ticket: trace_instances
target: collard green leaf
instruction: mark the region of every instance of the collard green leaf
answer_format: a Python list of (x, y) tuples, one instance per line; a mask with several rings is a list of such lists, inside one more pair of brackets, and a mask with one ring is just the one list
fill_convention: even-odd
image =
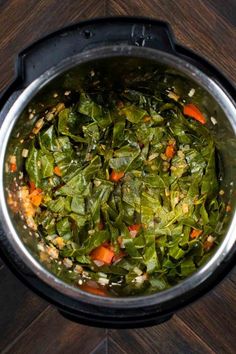
[(169, 288), (169, 284), (165, 278), (164, 276), (161, 276), (157, 274), (153, 274), (153, 275), (149, 277), (149, 281), (153, 290), (158, 291), (162, 291), (168, 288)]
[(159, 261), (157, 256), (156, 249), (155, 234), (152, 232), (154, 231), (146, 231), (145, 230), (144, 235), (146, 242), (144, 254), (144, 262), (147, 268), (147, 273), (153, 273), (159, 269), (160, 267)]
[(55, 193), (57, 195), (64, 195), (71, 196), (73, 197), (75, 195), (83, 195), (84, 191), (85, 191), (87, 186), (87, 182), (83, 174), (80, 170), (77, 175), (76, 175), (68, 181), (65, 185), (58, 189)]
[(86, 223), (88, 218), (86, 215), (79, 215), (75, 213), (71, 213), (70, 216), (71, 219), (75, 221), (79, 229), (83, 227)]
[(71, 225), (68, 218), (66, 217), (64, 218), (62, 218), (56, 225), (57, 231), (59, 236), (64, 238), (65, 240), (69, 240), (72, 236)]
[(192, 259), (193, 258), (187, 258), (186, 260), (182, 262), (180, 266), (181, 268), (180, 274), (182, 277), (186, 277), (190, 275), (195, 271), (196, 271), (196, 266)]
[(90, 97), (82, 92), (80, 99), (78, 109), (79, 112), (93, 119), (100, 127), (105, 128), (111, 124), (112, 122), (112, 118), (110, 112), (105, 110), (99, 105), (92, 101)]
[(53, 155), (47, 152), (45, 152), (41, 157), (40, 161), (41, 163), (41, 174), (42, 178), (45, 178), (53, 176), (54, 172), (53, 173), (54, 165), (54, 160)]
[(56, 213), (62, 213), (64, 211), (65, 205), (65, 199), (64, 197), (60, 197), (54, 200), (51, 200), (46, 204), (48, 209), (53, 212)]
[(201, 186), (201, 192), (202, 194), (206, 194), (210, 197), (213, 197), (216, 193), (218, 188), (218, 184), (216, 175), (215, 156), (215, 151), (214, 147), (212, 147), (209, 158), (205, 173), (202, 179)]
[(42, 178), (41, 163), (41, 157), (42, 155), (41, 150), (37, 150), (34, 145), (33, 143), (30, 149), (28, 156), (26, 160), (26, 164), (25, 165), (27, 173), (29, 177), (30, 181), (34, 182), (37, 187), (39, 187)]
[(121, 114), (123, 114), (126, 118), (126, 119), (132, 123), (138, 124), (136, 123), (138, 123), (143, 119), (145, 115), (148, 115), (146, 111), (134, 105), (127, 105), (127, 106), (121, 109)]
[(41, 149), (48, 151), (58, 151), (60, 147), (58, 146), (57, 139), (55, 131), (54, 125), (51, 125), (47, 130), (43, 131), (39, 134), (39, 141)]
[(77, 142), (82, 142), (80, 143), (86, 142), (86, 139), (80, 136), (80, 127), (81, 125), (80, 118), (75, 112), (68, 108), (66, 108), (59, 113), (58, 128), (59, 132), (64, 135), (68, 136)]
[(124, 119), (123, 119), (114, 123), (113, 134), (112, 142), (112, 146), (115, 147), (119, 146), (123, 141), (124, 140), (124, 136), (123, 135), (126, 123)]
[(54, 155), (55, 162), (56, 164), (59, 168), (60, 169), (63, 181), (66, 182), (71, 179), (74, 175), (78, 173), (78, 172), (82, 167), (80, 160), (78, 158), (74, 152), (75, 151), (68, 150), (66, 151), (56, 152), (52, 155)]
[(103, 231), (98, 231), (92, 234), (86, 241), (82, 247), (78, 250), (78, 254), (85, 255), (87, 255), (91, 253), (91, 251), (110, 239), (110, 235), (108, 230), (101, 230)]
[(71, 204), (71, 208), (72, 212), (77, 213), (75, 214), (85, 215), (85, 202), (83, 197), (75, 196), (72, 199)]

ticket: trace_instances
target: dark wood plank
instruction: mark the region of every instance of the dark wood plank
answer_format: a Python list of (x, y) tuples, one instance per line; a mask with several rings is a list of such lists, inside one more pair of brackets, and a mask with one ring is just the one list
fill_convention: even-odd
[(222, 0), (208, 0), (208, 2), (220, 16), (225, 18), (227, 22), (230, 22), (235, 28), (236, 26), (236, 1), (234, 0), (228, 0), (224, 1), (224, 6), (222, 6)]
[(109, 338), (108, 341), (108, 354), (126, 354), (127, 352), (122, 349), (120, 345), (111, 338)]
[(14, 64), (17, 54), (22, 50), (38, 39), (60, 28), (94, 16), (105, 16), (105, 4), (104, 0), (92, 1), (94, 0), (66, 1), (51, 0), (49, 1), (23, 0), (16, 0), (6, 1), (2, 1), (0, 16), (0, 54), (1, 72), (0, 91), (9, 84), (13, 77), (14, 73)]
[(235, 331), (236, 325), (236, 309), (235, 305), (236, 285), (231, 280), (227, 279), (211, 292), (193, 305), (187, 307), (178, 313), (178, 317), (182, 319), (191, 329), (218, 353), (235, 353), (236, 351)]
[(121, 347), (124, 352), (131, 354), (133, 353), (138, 354), (143, 354), (143, 352), (148, 353), (182, 354), (183, 353), (194, 354), (213, 353), (210, 347), (205, 344), (200, 338), (196, 336), (194, 332), (189, 329), (180, 319), (174, 316), (170, 321), (160, 325), (146, 329), (124, 330), (110, 330), (109, 335), (117, 345)]
[(107, 354), (111, 352), (108, 352), (108, 341), (106, 337), (104, 340), (100, 342), (96, 348), (91, 352), (89, 353), (94, 354)]
[(10, 272), (5, 266), (4, 268), (0, 270), (0, 353), (6, 345), (12, 342), (16, 337), (22, 331), (48, 306), (48, 304), (30, 291), (17, 279)]
[[(206, 58), (222, 70), (232, 80), (236, 81), (235, 59), (236, 43), (235, 12), (232, 14), (234, 21), (228, 20), (228, 17), (222, 16), (220, 12), (227, 2), (224, 2), (224, 6), (218, 5), (218, 8), (210, 6), (215, 1), (185, 0), (178, 1), (162, 0), (132, 0), (128, 1), (124, 0), (110, 0), (108, 3), (108, 13), (111, 15), (130, 15), (154, 17), (166, 21), (170, 23), (176, 37), (179, 42), (197, 52)], [(223, 13), (228, 13), (232, 7), (232, 3), (235, 4), (234, 0), (229, 2), (230, 6), (225, 9)], [(218, 4), (223, 4), (222, 1), (218, 0)]]
[(236, 267), (230, 272), (229, 276), (228, 276), (231, 281), (236, 285)]
[(30, 353), (37, 354), (50, 354), (54, 353), (59, 354), (63, 354), (67, 353), (72, 354), (88, 354), (92, 352), (104, 338), (107, 332), (103, 329), (95, 328), (79, 325), (63, 318), (55, 308), (51, 307), (45, 313), (32, 323), (16, 341), (7, 349), (5, 353), (14, 354)]

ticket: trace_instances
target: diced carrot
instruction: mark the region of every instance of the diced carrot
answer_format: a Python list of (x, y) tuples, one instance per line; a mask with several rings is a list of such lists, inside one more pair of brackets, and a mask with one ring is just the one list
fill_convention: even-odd
[(35, 188), (31, 194), (29, 196), (30, 199), (32, 204), (37, 207), (41, 204), (43, 198), (42, 194), (42, 190), (39, 188)]
[(57, 176), (61, 177), (62, 175), (60, 168), (57, 166), (55, 166), (53, 171)]
[(33, 192), (31, 193), (30, 193), (29, 197), (32, 198), (35, 196), (36, 196), (42, 193), (42, 190), (39, 188), (35, 188)]
[(197, 107), (193, 104), (188, 104), (184, 106), (183, 111), (184, 115), (191, 116), (189, 117), (193, 118), (198, 121), (202, 124), (206, 124), (206, 119)]
[(31, 199), (32, 204), (37, 207), (41, 204), (42, 200), (42, 198), (43, 198), (41, 194), (40, 194), (33, 196)]
[(115, 255), (113, 250), (111, 248), (105, 247), (103, 244), (92, 251), (90, 255), (93, 260), (97, 260), (102, 262), (106, 264), (111, 264), (114, 256)]
[(81, 284), (80, 288), (85, 291), (96, 295), (103, 296), (108, 296), (107, 292), (104, 290), (100, 288), (95, 288), (86, 284), (82, 285)]
[(128, 226), (128, 228), (130, 232), (131, 237), (134, 237), (132, 238), (136, 237), (136, 236), (140, 230), (142, 226), (142, 224), (135, 224)]
[(134, 224), (129, 226), (128, 227), (129, 231), (139, 231), (141, 229), (142, 225), (143, 224)]
[(112, 170), (110, 177), (110, 180), (114, 182), (118, 182), (124, 175), (125, 173), (121, 171), (120, 172)]
[(14, 173), (15, 172), (17, 171), (17, 167), (16, 163), (10, 163), (10, 172)]
[(194, 239), (199, 237), (202, 233), (203, 231), (199, 229), (193, 229), (190, 234), (190, 238)]
[(36, 188), (36, 186), (34, 182), (30, 181), (29, 184), (29, 193), (31, 194)]
[(166, 148), (165, 153), (166, 157), (172, 159), (174, 157), (175, 153), (175, 149), (174, 145), (168, 145)]

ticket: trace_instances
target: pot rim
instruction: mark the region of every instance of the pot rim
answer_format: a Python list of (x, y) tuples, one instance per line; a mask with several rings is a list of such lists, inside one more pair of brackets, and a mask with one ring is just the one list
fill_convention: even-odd
[(105, 307), (116, 308), (138, 308), (144, 306), (161, 305), (166, 302), (179, 298), (193, 289), (203, 284), (216, 270), (232, 250), (236, 242), (236, 233), (233, 232), (236, 228), (236, 212), (235, 212), (227, 233), (223, 241), (211, 258), (194, 274), (169, 289), (151, 295), (116, 298), (114, 297), (101, 297), (85, 292), (79, 288), (74, 287), (64, 282), (51, 273), (38, 262), (32, 255), (23, 243), (17, 234), (10, 217), (7, 206), (4, 189), (4, 166), (5, 154), (7, 146), (13, 127), (23, 110), (37, 93), (50, 82), (61, 74), (74, 67), (83, 63), (91, 62), (95, 59), (104, 59), (110, 57), (135, 57), (146, 58), (173, 67), (186, 75), (201, 86), (210, 93), (219, 104), (226, 115), (236, 135), (236, 104), (220, 84), (193, 65), (175, 55), (154, 49), (127, 45), (113, 45), (109, 46), (91, 49), (66, 59), (48, 70), (29, 85), (19, 96), (7, 114), (0, 130), (0, 139), (1, 143), (0, 158), (1, 173), (0, 178), (0, 218), (7, 238), (14, 250), (19, 256), (22, 261), (29, 267), (36, 276), (63, 295), (86, 303)]

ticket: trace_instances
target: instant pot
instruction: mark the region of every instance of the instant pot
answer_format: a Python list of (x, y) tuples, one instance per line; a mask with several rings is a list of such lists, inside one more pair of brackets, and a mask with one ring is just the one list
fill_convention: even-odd
[[(236, 241), (235, 187), (236, 179), (236, 91), (234, 86), (214, 67), (198, 55), (176, 43), (168, 25), (162, 22), (143, 18), (105, 18), (83, 22), (61, 30), (42, 39), (19, 54), (16, 63), (16, 75), (14, 80), (0, 98), (0, 143), (0, 216), (2, 229), (0, 235), (1, 256), (12, 271), (30, 288), (56, 306), (64, 316), (80, 323), (96, 326), (115, 328), (129, 328), (150, 326), (167, 320), (179, 309), (200, 297), (216, 285), (235, 264)], [(13, 182), (18, 182), (19, 175), (10, 174), (5, 171), (6, 161), (32, 129), (35, 121), (28, 118), (29, 107), (35, 107), (36, 112), (57, 103), (57, 99), (53, 93), (68, 90), (76, 90), (77, 86), (88, 88), (95, 87), (109, 90), (117, 87), (156, 86), (159, 73), (166, 74), (174, 79), (175, 85), (184, 97), (193, 88), (199, 97), (202, 106), (214, 120), (208, 119), (208, 126), (215, 139), (219, 157), (220, 184), (224, 192), (225, 202), (229, 204), (231, 210), (226, 216), (222, 228), (223, 238), (209, 259), (196, 273), (169, 289), (152, 295), (122, 298), (102, 297), (85, 292), (64, 282), (55, 276), (51, 270), (40, 263), (37, 252), (37, 239), (25, 225), (19, 215), (14, 215), (7, 204), (7, 192), (13, 192)], [(23, 159), (21, 153), (17, 153), (17, 166), (23, 166)]]

